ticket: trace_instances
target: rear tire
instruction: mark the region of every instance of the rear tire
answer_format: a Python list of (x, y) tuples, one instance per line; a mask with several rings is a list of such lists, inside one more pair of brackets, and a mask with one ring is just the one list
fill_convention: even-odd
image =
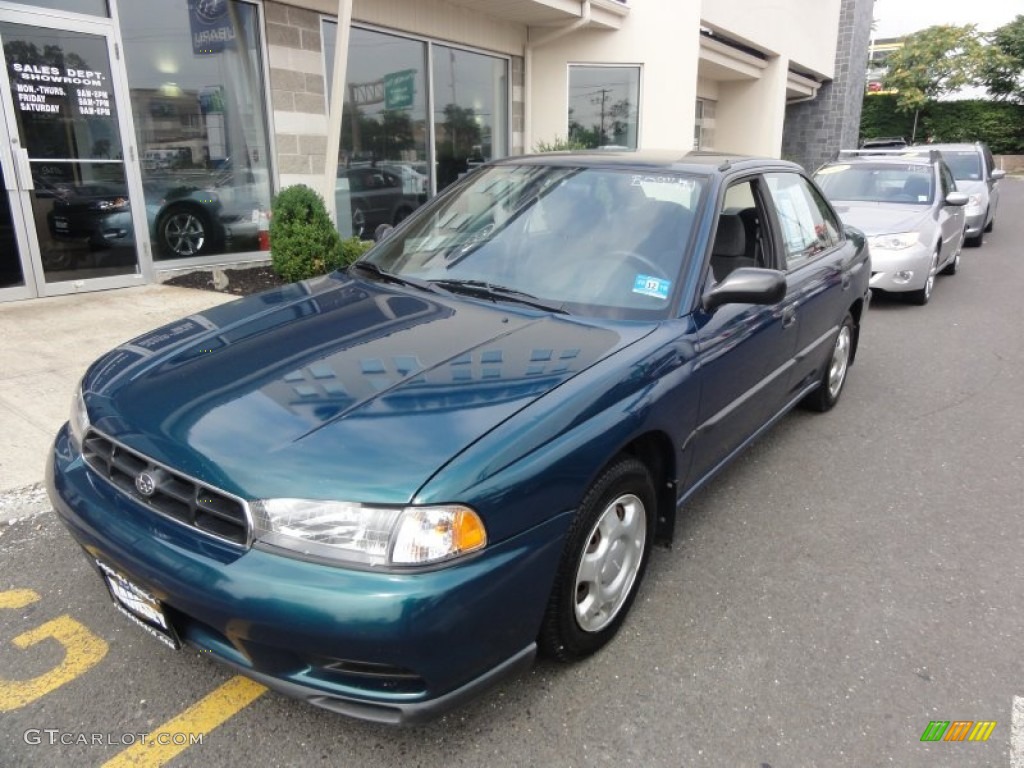
[(560, 661), (574, 661), (594, 653), (614, 636), (623, 622), (635, 597), (648, 562), (654, 530), (656, 503), (654, 483), (647, 467), (634, 457), (623, 456), (605, 469), (584, 496), (567, 535), (560, 564), (538, 638), (539, 646), (544, 653)]

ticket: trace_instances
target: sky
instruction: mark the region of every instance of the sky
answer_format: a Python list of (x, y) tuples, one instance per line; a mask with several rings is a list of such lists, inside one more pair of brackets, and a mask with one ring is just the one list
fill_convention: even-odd
[(876, 0), (874, 8), (875, 29), (874, 36), (878, 38), (896, 37), (912, 33), (933, 25), (944, 24), (964, 25), (974, 23), (981, 32), (989, 32), (1011, 21), (1018, 15), (1024, 15), (1024, 2), (1020, 0)]

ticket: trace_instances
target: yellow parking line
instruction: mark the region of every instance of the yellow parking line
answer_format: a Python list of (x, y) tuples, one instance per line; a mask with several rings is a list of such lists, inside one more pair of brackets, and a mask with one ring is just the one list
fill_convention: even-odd
[(153, 768), (161, 766), (196, 742), (194, 736), (207, 734), (253, 702), (268, 689), (264, 686), (242, 676), (235, 676), (179, 715), (166, 722), (150, 733), (145, 742), (137, 742), (104, 764), (103, 768)]

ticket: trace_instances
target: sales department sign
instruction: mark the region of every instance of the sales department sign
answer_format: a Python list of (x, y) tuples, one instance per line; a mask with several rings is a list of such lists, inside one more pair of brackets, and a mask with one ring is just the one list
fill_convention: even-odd
[(193, 52), (197, 55), (204, 55), (218, 53), (235, 47), (236, 34), (229, 7), (229, 0), (187, 0), (189, 13)]

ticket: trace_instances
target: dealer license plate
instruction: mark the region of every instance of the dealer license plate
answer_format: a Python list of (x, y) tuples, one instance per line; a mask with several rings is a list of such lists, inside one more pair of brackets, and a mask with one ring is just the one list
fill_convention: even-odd
[(173, 628), (168, 621), (160, 602), (146, 591), (129, 580), (119, 573), (100, 561), (96, 561), (102, 573), (115, 605), (122, 614), (160, 641), (175, 650), (180, 649), (181, 644)]

